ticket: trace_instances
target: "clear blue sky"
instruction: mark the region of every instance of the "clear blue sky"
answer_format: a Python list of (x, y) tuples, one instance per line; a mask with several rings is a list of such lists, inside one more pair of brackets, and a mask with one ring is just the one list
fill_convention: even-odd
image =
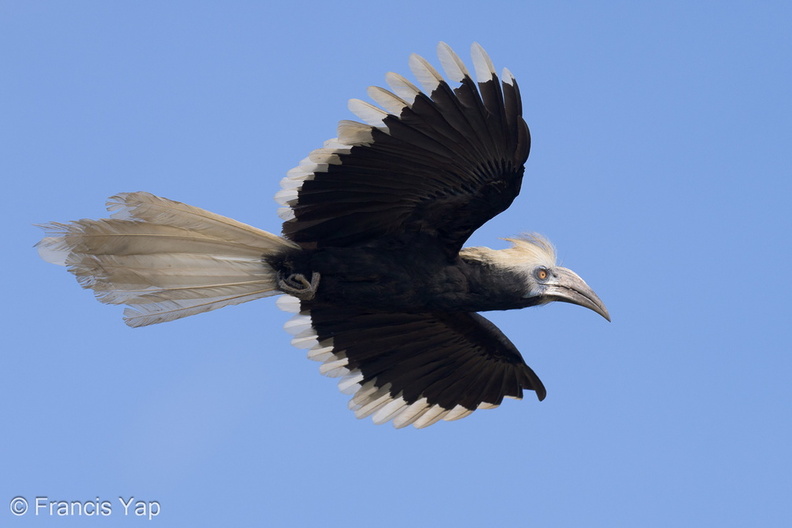
[[(151, 526), (541, 526), (545, 527), (792, 526), (792, 289), (789, 271), (792, 242), (792, 6), (789, 2), (551, 2), (409, 1), (397, 2), (34, 2), (0, 1), (0, 205), (4, 234), (0, 391), (0, 524), (6, 526), (86, 526), (86, 519), (10, 514), (11, 499), (112, 500), (112, 516), (94, 521), (96, 526), (143, 525), (149, 521), (124, 516), (118, 497), (159, 502), (162, 510)], [(334, 133), (337, 120), (351, 118), (345, 103), (392, 71), (408, 74), (407, 57), (415, 51), (433, 61), (438, 40), (449, 42), (467, 61), (470, 42), (482, 42), (498, 68), (508, 66), (520, 82), (534, 141), (522, 194), (511, 208), (475, 234), (470, 244), (505, 247), (499, 237), (535, 230), (554, 240), (563, 264), (579, 272), (609, 306), (612, 324), (577, 306), (559, 305), (489, 315), (520, 349), (549, 389), (547, 400), (508, 401), (499, 408), (421, 430), (400, 430), (355, 419), (333, 379), (323, 377), (280, 327), (289, 318), (268, 299), (154, 327), (132, 330), (121, 323), (121, 309), (98, 304), (64, 270), (39, 260), (32, 246), (41, 236), (32, 223), (103, 216), (105, 198), (120, 191), (144, 190), (202, 207), (278, 233), (280, 225), (273, 196), (284, 173)]]

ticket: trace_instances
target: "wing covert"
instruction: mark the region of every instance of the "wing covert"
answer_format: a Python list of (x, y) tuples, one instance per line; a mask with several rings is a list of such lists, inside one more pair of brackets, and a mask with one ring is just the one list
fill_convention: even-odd
[(341, 121), (337, 137), (313, 152), (287, 175), (276, 198), (282, 205), (283, 231), (286, 237), (306, 247), (348, 246), (408, 236), (412, 233), (433, 236), (453, 256), (474, 230), (509, 206), (520, 191), (524, 163), (530, 150), (530, 135), (523, 119), (518, 85), (507, 69), (502, 79), (498, 78), (486, 53), (477, 45), (472, 46), (477, 82), (473, 80), (462, 62), (447, 45), (440, 43), (439, 54), (449, 79), (459, 85), (454, 88), (425, 60), (414, 54), (410, 60), (411, 69), (424, 88), (423, 92), (401, 76), (392, 73), (385, 77), (392, 91), (372, 86), (368, 93), (382, 108), (354, 99), (349, 106), (365, 123)]

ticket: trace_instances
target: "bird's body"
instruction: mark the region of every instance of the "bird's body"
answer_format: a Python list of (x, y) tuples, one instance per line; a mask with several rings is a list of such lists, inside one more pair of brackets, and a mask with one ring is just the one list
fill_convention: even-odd
[(459, 85), (454, 89), (427, 61), (413, 54), (409, 63), (424, 91), (393, 72), (385, 77), (392, 91), (372, 86), (368, 93), (382, 108), (354, 99), (349, 106), (364, 122), (341, 121), (335, 138), (313, 152), (284, 178), (276, 198), (281, 205), (282, 237), (191, 206), (142, 192), (117, 194), (108, 205), (112, 218), (44, 226), (51, 234), (39, 243), (39, 252), (45, 260), (68, 266), (84, 287), (92, 288), (101, 302), (128, 305), (124, 318), (133, 327), (172, 320), (267, 296), (283, 294), (278, 306), (296, 314), (286, 326), (296, 347), (308, 349), (308, 357), (321, 362), (320, 372), (341, 378), (339, 388), (353, 395), (349, 405), (358, 417), (372, 416), (374, 421), (421, 427), (499, 405), (504, 397), (521, 398), (525, 389), (545, 397), (545, 388), (512, 343), (496, 327), (476, 312), (522, 308), (555, 301), (575, 303), (609, 317), (604, 305), (577, 274), (556, 265), (554, 248), (538, 234), (509, 239), (512, 247), (500, 250), (462, 247), (475, 229), (510, 206), (519, 194), (531, 142), (516, 81), (507, 69), (499, 78), (482, 47), (472, 46), (476, 82), (457, 55), (443, 42), (437, 49), (448, 78)]
[(523, 281), (518, 272), (507, 269), (498, 269), (486, 261), (458, 256), (450, 258), (434, 244), (415, 242), (399, 247), (384, 248), (378, 247), (324, 248), (292, 251), (267, 260), (282, 275), (319, 273), (322, 279), (316, 292), (315, 301), (350, 307), (373, 309), (386, 312), (420, 312), (433, 311), (456, 312), (473, 312), (522, 308), (536, 303), (535, 299), (525, 298), (521, 288)]

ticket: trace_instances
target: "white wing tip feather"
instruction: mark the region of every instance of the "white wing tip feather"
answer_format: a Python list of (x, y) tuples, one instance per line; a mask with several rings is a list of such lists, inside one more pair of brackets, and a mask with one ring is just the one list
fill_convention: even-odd
[(424, 58), (416, 54), (412, 54), (409, 59), (409, 66), (416, 78), (423, 87), (426, 92), (430, 94), (443, 82), (443, 78), (431, 64)]
[(464, 78), (470, 76), (468, 71), (464, 63), (448, 44), (441, 42), (438, 44), (437, 51), (438, 57), (443, 68), (448, 78), (456, 82), (462, 82)]
[(386, 73), (386, 82), (394, 93), (411, 105), (413, 104), (416, 98), (421, 92), (417, 87), (401, 75), (392, 72)]
[(301, 306), (300, 300), (296, 297), (287, 294), (283, 294), (278, 298), (276, 302), (276, 306), (281, 310), (286, 312), (291, 313), (299, 314)]
[(360, 118), (363, 122), (375, 127), (384, 128), (383, 120), (388, 116), (388, 113), (377, 107), (367, 102), (355, 98), (348, 100), (348, 106), (349, 110)]
[(344, 144), (350, 146), (366, 145), (373, 142), (372, 127), (369, 125), (355, 121), (347, 120), (343, 120), (338, 123), (338, 140)]
[(511, 71), (507, 68), (504, 67), (502, 71), (502, 75), (501, 77), (504, 83), (514, 86), (516, 82), (516, 80), (514, 76)]
[(412, 105), (395, 94), (383, 88), (375, 86), (370, 86), (367, 90), (368, 95), (379, 105), (383, 108), (390, 114), (397, 116), (401, 115), (403, 109), (411, 106)]
[(494, 75), (496, 77), (496, 71), (490, 57), (480, 44), (474, 42), (471, 48), (471, 55), (477, 80), (479, 82), (484, 82), (491, 81)]

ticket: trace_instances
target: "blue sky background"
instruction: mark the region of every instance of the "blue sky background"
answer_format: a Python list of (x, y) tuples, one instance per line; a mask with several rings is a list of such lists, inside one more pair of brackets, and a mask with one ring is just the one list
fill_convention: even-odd
[[(52, 518), (45, 512), (14, 517), (8, 507), (13, 497), (112, 502), (112, 516), (91, 521), (97, 526), (145, 525), (148, 521), (124, 514), (117, 497), (160, 502), (159, 526), (642, 526), (791, 526), (792, 520), (792, 369), (790, 249), (792, 242), (792, 4), (785, 2), (554, 2), (406, 1), (398, 2), (35, 2), (3, 0), (0, 4), (0, 204), (4, 233), (0, 392), (0, 524), (4, 526), (86, 526), (85, 518)], [(423, 430), (399, 430), (354, 418), (333, 379), (323, 377), (280, 327), (289, 318), (269, 299), (137, 331), (123, 325), (120, 308), (98, 304), (62, 269), (39, 260), (32, 246), (41, 236), (34, 223), (103, 216), (105, 198), (121, 191), (147, 190), (279, 233), (274, 194), (284, 173), (334, 133), (337, 120), (351, 118), (345, 103), (392, 71), (408, 74), (407, 57), (415, 51), (437, 64), (434, 48), (442, 39), (467, 59), (470, 42), (478, 41), (519, 79), (534, 143), (523, 191), (513, 207), (476, 232), (470, 245), (506, 246), (497, 238), (535, 230), (555, 241), (563, 264), (579, 272), (606, 302), (613, 324), (577, 306), (561, 305), (488, 315), (512, 339), (549, 388), (542, 404), (531, 397)]]

